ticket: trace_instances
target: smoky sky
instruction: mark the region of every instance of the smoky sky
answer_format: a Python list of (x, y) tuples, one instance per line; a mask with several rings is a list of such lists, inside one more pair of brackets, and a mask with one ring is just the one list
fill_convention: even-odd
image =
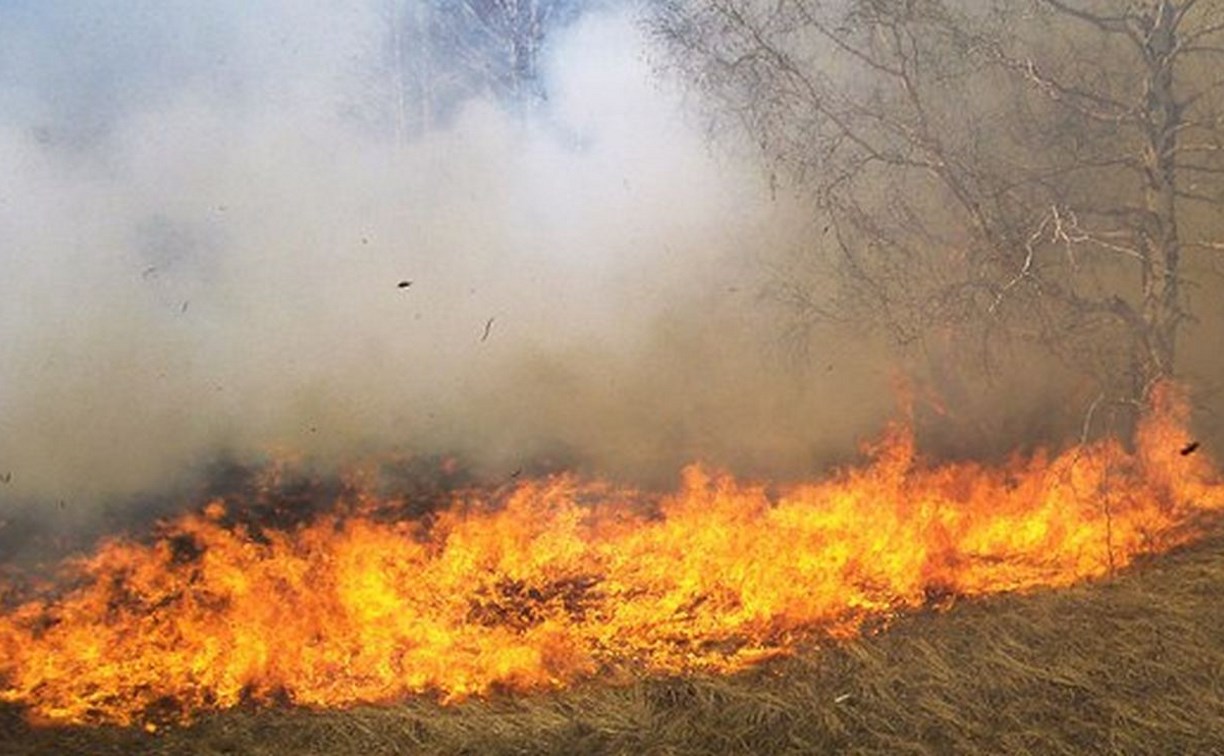
[(818, 374), (797, 370), (778, 354), (770, 309), (758, 294), (762, 258), (793, 243), (803, 212), (768, 192), (761, 171), (734, 150), (714, 150), (680, 89), (662, 78), (632, 8), (600, 7), (555, 31), (541, 64), (547, 103), (526, 115), (494, 97), (467, 96), (445, 122), (397, 140), (369, 114), (387, 111), (387, 3), (91, 2), (9, 2), (0, 9), (0, 260), (0, 472), (11, 473), (0, 500), (100, 499), (180, 482), (216, 455), (301, 457), (346, 462), (389, 451), (455, 453), (494, 471), (551, 455), (614, 476), (666, 475), (691, 458), (746, 469), (804, 468), (829, 444), (842, 444), (879, 418), (864, 398), (888, 378), (853, 346), (821, 346)]

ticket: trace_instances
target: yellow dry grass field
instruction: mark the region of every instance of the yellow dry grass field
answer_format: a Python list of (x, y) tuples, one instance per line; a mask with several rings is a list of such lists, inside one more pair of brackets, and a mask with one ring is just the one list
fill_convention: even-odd
[(96, 727), (37, 728), (27, 724), (17, 709), (0, 710), (0, 752), (7, 754), (295, 754), (710, 754), (821, 753), (888, 754), (1000, 753), (1019, 754), (1224, 754), (1224, 531), (1216, 526), (1208, 538), (1172, 553), (1150, 558), (1111, 578), (1069, 588), (959, 602), (946, 611), (914, 614), (855, 641), (810, 649), (797, 657), (770, 663), (735, 676), (650, 679), (628, 682), (592, 681), (566, 691), (533, 695), (496, 695), (446, 707), (428, 699), (412, 699), (393, 706), (317, 711), (288, 707), (247, 708), (209, 714), (190, 725), (147, 732), (138, 728)]

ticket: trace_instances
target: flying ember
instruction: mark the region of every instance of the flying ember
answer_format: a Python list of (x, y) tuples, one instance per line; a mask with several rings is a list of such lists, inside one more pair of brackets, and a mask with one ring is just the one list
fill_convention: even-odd
[(894, 426), (869, 450), (869, 463), (808, 485), (766, 486), (696, 466), (685, 469), (679, 491), (660, 497), (564, 475), (518, 483), (509, 491), (459, 491), (449, 506), (424, 518), (393, 517), (373, 493), (344, 493), (327, 513), (279, 530), (240, 524), (231, 515), (244, 502), (220, 499), (160, 527), (156, 539), (104, 541), (93, 555), (64, 563), (59, 581), (3, 608), (0, 617), (0, 700), (21, 705), (38, 721), (131, 723), (152, 718), (185, 719), (200, 711), (269, 700), (328, 708), (431, 692), (449, 701), (497, 690), (544, 689), (602, 675), (736, 670), (824, 637), (848, 637), (910, 608), (944, 604), (953, 597), (1063, 585), (1106, 574), (1139, 556), (1187, 542), (1200, 515), (1224, 508), (1224, 487), (1206, 454), (1186, 454), (1185, 405), (1165, 387), (1141, 425), (1133, 453), (1108, 440), (989, 467), (974, 463), (924, 465), (905, 426)]

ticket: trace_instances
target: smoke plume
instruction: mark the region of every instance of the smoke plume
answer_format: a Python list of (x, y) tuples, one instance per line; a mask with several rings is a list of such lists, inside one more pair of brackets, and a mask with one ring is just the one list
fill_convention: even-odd
[(651, 51), (630, 12), (593, 10), (548, 41), (545, 104), (524, 115), (487, 98), (466, 99), (446, 122), (398, 141), (369, 123), (385, 93), (385, 7), (327, 3), (149, 3), (13, 3), (0, 12), (0, 86), (9, 105), (0, 118), (0, 223), (5, 274), (0, 280), (0, 472), (10, 476), (0, 493), (0, 507), (67, 500), (80, 506), (183, 482), (220, 455), (243, 459), (285, 454), (340, 464), (376, 453), (455, 453), (496, 475), (548, 458), (631, 479), (668, 479), (685, 460), (700, 458), (754, 473), (802, 472), (878, 423), (888, 377), (859, 346), (829, 345), (802, 371), (786, 360), (760, 280), (763, 256), (794, 243), (803, 215), (784, 198), (772, 199), (758, 169), (712, 150), (700, 125), (652, 71)]

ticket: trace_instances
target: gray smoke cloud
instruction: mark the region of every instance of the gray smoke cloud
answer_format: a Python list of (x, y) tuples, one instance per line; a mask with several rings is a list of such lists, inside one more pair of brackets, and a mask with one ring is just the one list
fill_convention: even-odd
[(810, 469), (824, 453), (846, 449), (881, 418), (888, 377), (860, 345), (827, 346), (814, 371), (797, 371), (780, 356), (770, 307), (758, 297), (762, 255), (793, 243), (804, 214), (782, 198), (771, 201), (758, 169), (711, 150), (699, 123), (687, 118), (679, 95), (654, 77), (648, 45), (629, 11), (592, 11), (553, 40), (546, 68), (549, 103), (524, 119), (487, 100), (469, 100), (446, 126), (396, 144), (358, 117), (364, 97), (380, 97), (378, 57), (387, 14), (380, 4), (293, 3), (16, 3), (0, 12), (0, 91), (8, 104), (0, 118), (0, 252), (5, 272), (0, 281), (0, 473), (11, 473), (0, 502), (73, 498), (90, 502), (171, 485), (221, 453), (240, 457), (285, 454), (342, 463), (385, 450), (456, 452), (495, 472), (551, 455), (612, 475), (658, 480), (694, 457), (762, 474)]

